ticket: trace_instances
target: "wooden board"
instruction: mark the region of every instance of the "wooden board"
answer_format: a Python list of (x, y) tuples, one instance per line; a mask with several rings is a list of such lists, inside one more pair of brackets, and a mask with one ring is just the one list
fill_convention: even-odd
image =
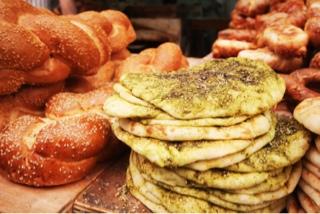
[(13, 183), (7, 179), (0, 171), (0, 212), (69, 212), (74, 200), (78, 194), (82, 191), (101, 173), (106, 165), (102, 164), (96, 167), (86, 178), (80, 181), (75, 183), (57, 187), (43, 188), (35, 188)]
[(138, 213), (151, 212), (143, 204), (132, 196), (127, 189), (125, 185), (125, 176), (128, 165), (129, 154), (125, 154), (122, 159), (120, 159), (112, 165), (104, 170), (97, 178), (97, 179), (88, 186), (86, 190), (79, 195), (76, 199), (74, 203), (72, 211), (75, 212), (109, 212), (126, 213), (131, 212)]

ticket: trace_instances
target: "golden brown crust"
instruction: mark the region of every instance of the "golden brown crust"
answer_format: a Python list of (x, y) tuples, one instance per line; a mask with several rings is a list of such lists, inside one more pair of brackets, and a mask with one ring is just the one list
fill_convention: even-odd
[(266, 27), (271, 25), (275, 23), (280, 24), (290, 24), (287, 13), (279, 12), (271, 12), (266, 14), (260, 15), (256, 17), (255, 28), (258, 32), (263, 32), (263, 31)]
[(320, 1), (318, 0), (307, 0), (306, 3), (308, 9), (307, 10), (307, 16), (308, 18), (315, 17), (319, 17), (320, 15)]
[(24, 78), (27, 84), (33, 85), (40, 84), (49, 84), (59, 82), (64, 80), (68, 77), (71, 72), (71, 70), (69, 66), (62, 60), (58, 58), (50, 58), (46, 61), (45, 61), (43, 65), (28, 72), (25, 72), (24, 76), (26, 76)]
[(71, 162), (72, 161), (78, 161), (90, 158), (98, 155), (104, 147), (107, 141), (110, 129), (108, 121), (104, 118), (96, 114), (82, 114), (77, 116), (62, 118), (56, 121), (50, 122), (39, 131), (35, 139), (35, 143), (32, 148), (34, 152), (35, 152), (43, 157), (51, 157), (63, 161)]
[(219, 30), (218, 37), (218, 38), (223, 39), (231, 40), (235, 40), (251, 42), (255, 42), (257, 34), (256, 30), (250, 29), (229, 29), (231, 28), (220, 31)]
[(100, 28), (108, 35), (111, 33), (112, 29), (112, 23), (105, 17), (99, 13), (94, 11), (87, 11), (76, 15), (76, 17), (77, 17), (85, 21), (89, 24), (90, 24), (99, 30), (100, 30)]
[[(179, 46), (173, 43), (164, 43), (159, 46), (155, 51), (155, 53), (154, 57), (152, 61), (155, 67), (161, 71), (168, 72), (175, 71), (181, 68), (185, 68), (189, 65), (181, 50)], [(144, 52), (140, 53), (143, 54), (143, 53)]]
[(116, 81), (119, 80), (120, 76), (125, 73), (130, 72), (150, 72), (154, 71), (167, 72), (175, 71), (179, 69), (188, 67), (188, 63), (179, 46), (173, 43), (163, 43), (157, 48), (152, 48), (144, 50), (140, 54), (136, 55), (132, 55), (121, 63), (115, 74), (114, 80)]
[(17, 23), (18, 20), (21, 15), (28, 14), (34, 14), (34, 15), (43, 13), (42, 11), (34, 7), (33, 7), (25, 1), (17, 0), (1, 0), (0, 7), (0, 19), (4, 20), (11, 23)]
[(53, 56), (59, 56), (69, 61), (74, 69), (76, 73), (85, 74), (93, 68), (98, 67), (100, 62), (100, 54), (98, 48), (94, 44), (88, 35), (83, 31), (66, 20), (59, 18), (55, 16), (39, 15), (37, 16), (29, 15), (19, 19), (19, 25), (20, 25), (36, 34), (40, 40), (48, 46), (50, 51)]
[(130, 21), (126, 15), (119, 11), (113, 10), (105, 10), (107, 11), (102, 11), (100, 14), (107, 18), (110, 23), (112, 23), (112, 30), (109, 36), (110, 41), (112, 50), (113, 52), (117, 52), (127, 47), (131, 42), (135, 40), (136, 36), (136, 34)]
[[(99, 51), (100, 55), (100, 65), (105, 63), (110, 58), (111, 52), (111, 48), (108, 35), (109, 35), (109, 32), (105, 32), (101, 26), (99, 25), (101, 22), (97, 23), (93, 22), (98, 18), (95, 18), (91, 20), (91, 16), (78, 14), (78, 15), (71, 16), (67, 16), (66, 19), (68, 19), (71, 23), (85, 32), (90, 38)], [(100, 15), (97, 15), (102, 18), (104, 18)], [(107, 23), (111, 25), (108, 21)], [(104, 23), (101, 24), (104, 25)]]
[(17, 92), (21, 86), (25, 83), (25, 76), (24, 72), (15, 70), (4, 69), (6, 70), (0, 70), (0, 95), (6, 95), (12, 93)]
[(129, 50), (127, 49), (123, 49), (117, 52), (112, 53), (111, 58), (111, 60), (124, 60), (129, 57), (130, 57), (131, 54)]
[(83, 94), (71, 93), (66, 92), (64, 93), (60, 93), (54, 96), (47, 102), (46, 107), (46, 116), (50, 118), (57, 118), (65, 116), (69, 116), (88, 111), (97, 111), (102, 110), (103, 105), (107, 97), (108, 97), (113, 93), (112, 84), (110, 83), (103, 87)]
[(36, 186), (50, 186), (63, 184), (72, 182), (80, 179), (93, 167), (96, 162), (96, 158), (95, 157), (76, 162), (61, 161), (51, 157), (43, 157), (28, 147), (25, 143), (26, 139), (24, 137), (26, 133), (30, 132), (34, 125), (38, 125), (41, 121), (39, 117), (31, 116), (22, 116), (9, 125), (5, 131), (0, 134), (1, 147), (0, 148), (0, 166), (6, 171), (8, 178), (15, 182)]
[(308, 98), (316, 97), (320, 96), (320, 93), (311, 89), (308, 88), (307, 85), (310, 82), (316, 82), (320, 81), (320, 74), (319, 70), (311, 68), (303, 68), (305, 69), (300, 69), (293, 72), (289, 75), (282, 75), (282, 76), (285, 80), (286, 84), (286, 88), (287, 92), (293, 99), (297, 101), (301, 101)]
[(311, 42), (313, 46), (317, 48), (320, 47), (320, 33), (319, 35), (320, 29), (320, 17), (313, 17), (308, 19), (305, 25), (305, 32), (308, 34), (310, 42)]
[(254, 43), (250, 42), (234, 40), (227, 40), (218, 38), (213, 44), (212, 47), (212, 54), (213, 58), (220, 58), (235, 57), (239, 54), (238, 53), (244, 50), (256, 49), (256, 45)]
[(243, 57), (248, 58), (254, 60), (259, 60), (263, 61), (267, 64), (272, 68), (277, 71), (285, 73), (289, 73), (296, 69), (300, 68), (302, 66), (303, 62), (303, 58), (301, 57), (285, 57), (274, 53), (267, 48), (259, 48), (261, 49), (251, 50), (244, 50), (240, 52), (239, 51), (238, 57)]
[(16, 94), (4, 96), (0, 97), (0, 131), (12, 120), (14, 120), (19, 117), (26, 114), (39, 115), (45, 104), (49, 98), (53, 95), (62, 91), (65, 84), (61, 83), (38, 87), (28, 87), (21, 90)]
[(320, 52), (319, 52), (317, 53), (313, 56), (313, 57), (310, 62), (310, 66), (311, 68), (315, 68), (320, 69)]
[[(103, 154), (110, 158), (117, 153), (121, 146), (120, 142), (112, 142), (110, 146), (113, 152), (103, 153), (104, 150), (109, 148), (110, 135), (111, 131), (108, 119), (103, 113), (102, 107), (106, 99), (112, 92), (112, 85), (86, 94), (62, 93), (55, 95), (47, 104), (45, 115), (40, 114), (36, 115), (36, 110), (41, 110), (45, 102), (44, 98), (48, 98), (48, 92), (39, 89), (19, 92), (19, 95), (14, 96), (10, 95), (8, 106), (4, 106), (5, 102), (1, 102), (0, 108), (7, 107), (0, 115), (10, 116), (6, 122), (10, 125), (4, 125), (0, 132), (0, 166), (7, 174), (8, 178), (15, 182), (35, 186), (52, 186), (69, 183), (83, 178), (94, 166)], [(31, 114), (24, 112), (18, 114), (10, 108), (14, 107), (18, 108), (20, 106)], [(30, 96), (40, 98), (35, 101)]]
[(230, 29), (231, 28), (238, 29), (255, 29), (256, 21), (256, 19), (255, 18), (242, 16), (238, 11), (234, 10), (231, 13), (231, 20), (229, 24)]
[(271, 50), (277, 54), (287, 57), (302, 57), (306, 55), (307, 49), (306, 47), (308, 43), (308, 35), (301, 29), (293, 25), (289, 24), (285, 24), (279, 23), (281, 24), (273, 24), (265, 28), (265, 29), (261, 34), (258, 39), (258, 46), (262, 47), (267, 46)]
[(80, 93), (84, 93), (89, 91), (94, 90), (109, 84), (113, 79), (116, 70), (118, 66), (119, 62), (115, 61), (110, 61), (105, 64), (99, 68), (96, 74), (91, 76), (76, 76), (72, 77), (67, 80), (67, 86), (66, 84), (67, 91)]
[(303, 0), (286, 0), (286, 1), (275, 4), (271, 7), (271, 11), (279, 12), (283, 12), (288, 14), (288, 18), (291, 24), (292, 24), (301, 28), (303, 28), (307, 18), (307, 8), (305, 5)]
[(49, 56), (49, 50), (45, 44), (34, 34), (28, 31), (24, 28), (20, 26), (13, 24), (0, 20), (0, 42), (1, 46), (0, 53), (0, 69), (12, 69), (26, 71), (30, 70), (38, 66), (42, 65)]
[(259, 14), (262, 14), (268, 11), (270, 4), (271, 3), (267, 0), (253, 0), (255, 1), (249, 0), (238, 0), (235, 6), (235, 10), (239, 12), (239, 14), (240, 14), (247, 17), (254, 17)]
[[(89, 76), (97, 73), (99, 67), (105, 64), (110, 60), (112, 52), (115, 60), (123, 59), (129, 56), (129, 52), (125, 49), (136, 37), (134, 30), (130, 21), (126, 15), (119, 11), (109, 10), (101, 12), (88, 11), (76, 15), (68, 16), (58, 16), (45, 10), (35, 8), (22, 0), (4, 0), (0, 2), (0, 70), (6, 71), (1, 74), (2, 82), (5, 86), (0, 89), (0, 95), (16, 92), (18, 88), (24, 84), (39, 85), (58, 82), (67, 78), (69, 74)], [(13, 72), (6, 72), (13, 69)]]

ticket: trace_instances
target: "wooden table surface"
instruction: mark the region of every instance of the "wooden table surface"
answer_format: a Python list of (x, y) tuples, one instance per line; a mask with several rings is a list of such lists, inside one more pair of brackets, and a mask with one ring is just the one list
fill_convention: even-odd
[(84, 179), (78, 182), (66, 185), (56, 187), (44, 188), (36, 188), (14, 183), (8, 180), (3, 174), (3, 172), (0, 172), (0, 212), (68, 212), (72, 206), (73, 202), (77, 195), (85, 189), (103, 170), (107, 166), (104, 164), (100, 164)]
[(128, 166), (129, 153), (126, 153), (121, 159), (117, 160), (114, 164), (107, 168), (98, 176), (96, 180), (91, 183), (77, 198), (74, 203), (72, 211), (75, 212), (108, 212), (126, 213), (130, 212), (139, 213), (151, 212), (143, 204), (132, 196), (127, 189), (125, 183), (126, 170)]

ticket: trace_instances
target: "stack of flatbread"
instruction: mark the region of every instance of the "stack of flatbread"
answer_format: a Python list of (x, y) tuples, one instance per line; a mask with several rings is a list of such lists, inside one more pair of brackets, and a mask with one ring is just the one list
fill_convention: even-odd
[(309, 133), (292, 118), (280, 115), (276, 116), (269, 110), (281, 100), (285, 90), (284, 81), (264, 63), (240, 58), (231, 58), (223, 60), (213, 60), (189, 69), (173, 73), (150, 73), (146, 74), (128, 73), (121, 78), (120, 83), (114, 86), (116, 93), (105, 102), (104, 109), (106, 113), (114, 117), (112, 127), (115, 134), (118, 138), (132, 148), (129, 167), (127, 174), (127, 185), (131, 193), (154, 212), (279, 212), (284, 208), (287, 196), (291, 193), (297, 184), (301, 174), (301, 165), (299, 161), (309, 147)]
[(307, 99), (300, 103), (296, 108), (294, 112), (294, 117), (308, 129), (315, 133), (317, 136), (314, 143), (311, 147), (307, 152), (303, 160), (303, 164), (302, 175), (297, 189), (295, 193), (296, 198), (292, 197), (288, 202), (287, 207), (288, 212), (301, 212), (316, 213), (320, 213), (320, 135), (320, 97)]

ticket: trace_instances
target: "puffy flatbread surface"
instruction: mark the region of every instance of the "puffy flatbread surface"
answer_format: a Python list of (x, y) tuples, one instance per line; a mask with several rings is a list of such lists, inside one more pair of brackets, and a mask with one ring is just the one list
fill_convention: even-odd
[(152, 162), (162, 167), (167, 166), (176, 167), (192, 163), (197, 161), (221, 157), (243, 150), (255, 142), (256, 141), (269, 142), (274, 138), (275, 121), (272, 122), (272, 126), (269, 132), (257, 138), (248, 140), (210, 140), (188, 141), (167, 141), (150, 138), (136, 136), (125, 131), (119, 126), (118, 120), (114, 120), (112, 124), (112, 129), (117, 138), (129, 146), (134, 151), (142, 155)]
[(311, 135), (309, 131), (307, 130), (293, 118), (288, 117), (283, 115), (277, 115), (278, 122), (277, 122), (275, 138), (268, 144), (260, 150), (250, 156), (246, 159), (236, 164), (227, 167), (227, 169), (234, 171), (243, 172), (266, 171), (286, 167), (293, 164), (301, 159), (307, 151), (310, 145)]
[(145, 101), (168, 113), (172, 116), (179, 119), (189, 119), (206, 118), (225, 117), (237, 115), (255, 115), (268, 110), (281, 100), (285, 91), (285, 83), (269, 66), (262, 62), (241, 58), (229, 58), (221, 60), (212, 60), (185, 71), (170, 73), (150, 73), (146, 74), (136, 73), (128, 73), (122, 76), (120, 80), (121, 85), (128, 89), (132, 95)]

